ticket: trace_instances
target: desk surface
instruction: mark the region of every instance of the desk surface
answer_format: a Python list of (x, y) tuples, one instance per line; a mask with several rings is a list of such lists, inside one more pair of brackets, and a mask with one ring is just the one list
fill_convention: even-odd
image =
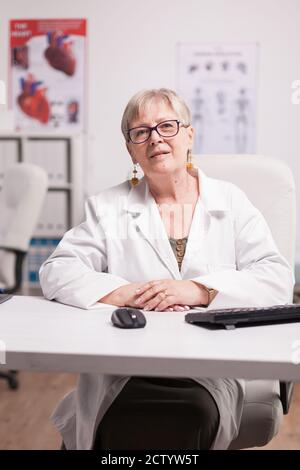
[(112, 326), (110, 319), (114, 307), (108, 306), (93, 310), (84, 310), (49, 301), (39, 297), (16, 296), (0, 305), (0, 363), (3, 362), (3, 343), (6, 348), (6, 368), (13, 369), (43, 371), (78, 372), (96, 372), (126, 375), (148, 375), (198, 377), (236, 377), (274, 379), (272, 378), (300, 380), (300, 336), (300, 323), (241, 328), (234, 330), (212, 330), (187, 324), (184, 320), (185, 312), (144, 312), (148, 322), (144, 329), (122, 330)]

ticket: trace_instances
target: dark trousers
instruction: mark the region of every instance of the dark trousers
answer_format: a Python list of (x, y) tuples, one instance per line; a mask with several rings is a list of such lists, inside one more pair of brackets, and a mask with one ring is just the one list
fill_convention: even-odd
[(219, 412), (213, 397), (206, 389), (191, 379), (131, 377), (105, 414), (97, 430), (93, 449), (98, 450), (155, 450), (172, 449), (181, 450), (189, 449), (200, 450), (209, 449), (214, 441), (219, 425)]

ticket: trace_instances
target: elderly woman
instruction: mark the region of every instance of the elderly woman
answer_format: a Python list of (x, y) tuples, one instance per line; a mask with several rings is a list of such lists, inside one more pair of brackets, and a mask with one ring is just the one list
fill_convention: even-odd
[[(53, 254), (41, 267), (41, 284), (46, 298), (83, 308), (97, 308), (104, 304), (139, 307), (145, 311), (183, 311), (195, 306), (231, 307), (242, 306), (266, 306), (292, 301), (293, 275), (290, 268), (275, 246), (269, 230), (261, 214), (249, 201), (241, 190), (229, 183), (208, 178), (202, 171), (192, 168), (191, 155), (194, 133), (190, 123), (190, 113), (184, 101), (173, 91), (166, 89), (140, 91), (129, 102), (122, 118), (122, 130), (134, 167), (132, 180), (106, 190), (88, 200), (86, 210), (86, 221), (66, 234)], [(195, 378), (187, 379), (133, 378), (107, 375), (81, 374), (76, 389), (61, 402), (53, 416), (54, 422), (62, 434), (66, 449), (134, 449), (227, 448), (238, 432), (244, 397), (244, 380)], [(141, 417), (123, 416), (130, 399), (136, 403)], [(137, 180), (136, 164), (143, 168), (144, 178)]]

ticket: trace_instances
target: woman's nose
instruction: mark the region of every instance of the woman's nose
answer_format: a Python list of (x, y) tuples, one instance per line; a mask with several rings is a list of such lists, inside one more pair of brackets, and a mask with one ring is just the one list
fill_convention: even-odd
[(163, 138), (161, 137), (157, 131), (158, 130), (153, 129), (149, 138), (149, 142), (151, 143), (155, 143), (162, 142)]

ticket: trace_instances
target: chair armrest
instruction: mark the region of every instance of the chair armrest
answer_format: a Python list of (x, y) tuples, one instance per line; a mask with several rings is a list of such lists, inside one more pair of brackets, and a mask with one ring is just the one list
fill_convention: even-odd
[(7, 247), (1, 247), (0, 245), (0, 249), (10, 252), (14, 253), (16, 257), (15, 262), (15, 282), (13, 286), (14, 287), (0, 289), (1, 293), (12, 294), (19, 290), (21, 286), (22, 282), (22, 267), (26, 252), (24, 251), (13, 248)]
[(294, 383), (290, 381), (291, 382), (280, 382), (280, 398), (282, 405), (284, 415), (288, 414), (288, 413), (290, 406), (293, 391), (294, 385)]

